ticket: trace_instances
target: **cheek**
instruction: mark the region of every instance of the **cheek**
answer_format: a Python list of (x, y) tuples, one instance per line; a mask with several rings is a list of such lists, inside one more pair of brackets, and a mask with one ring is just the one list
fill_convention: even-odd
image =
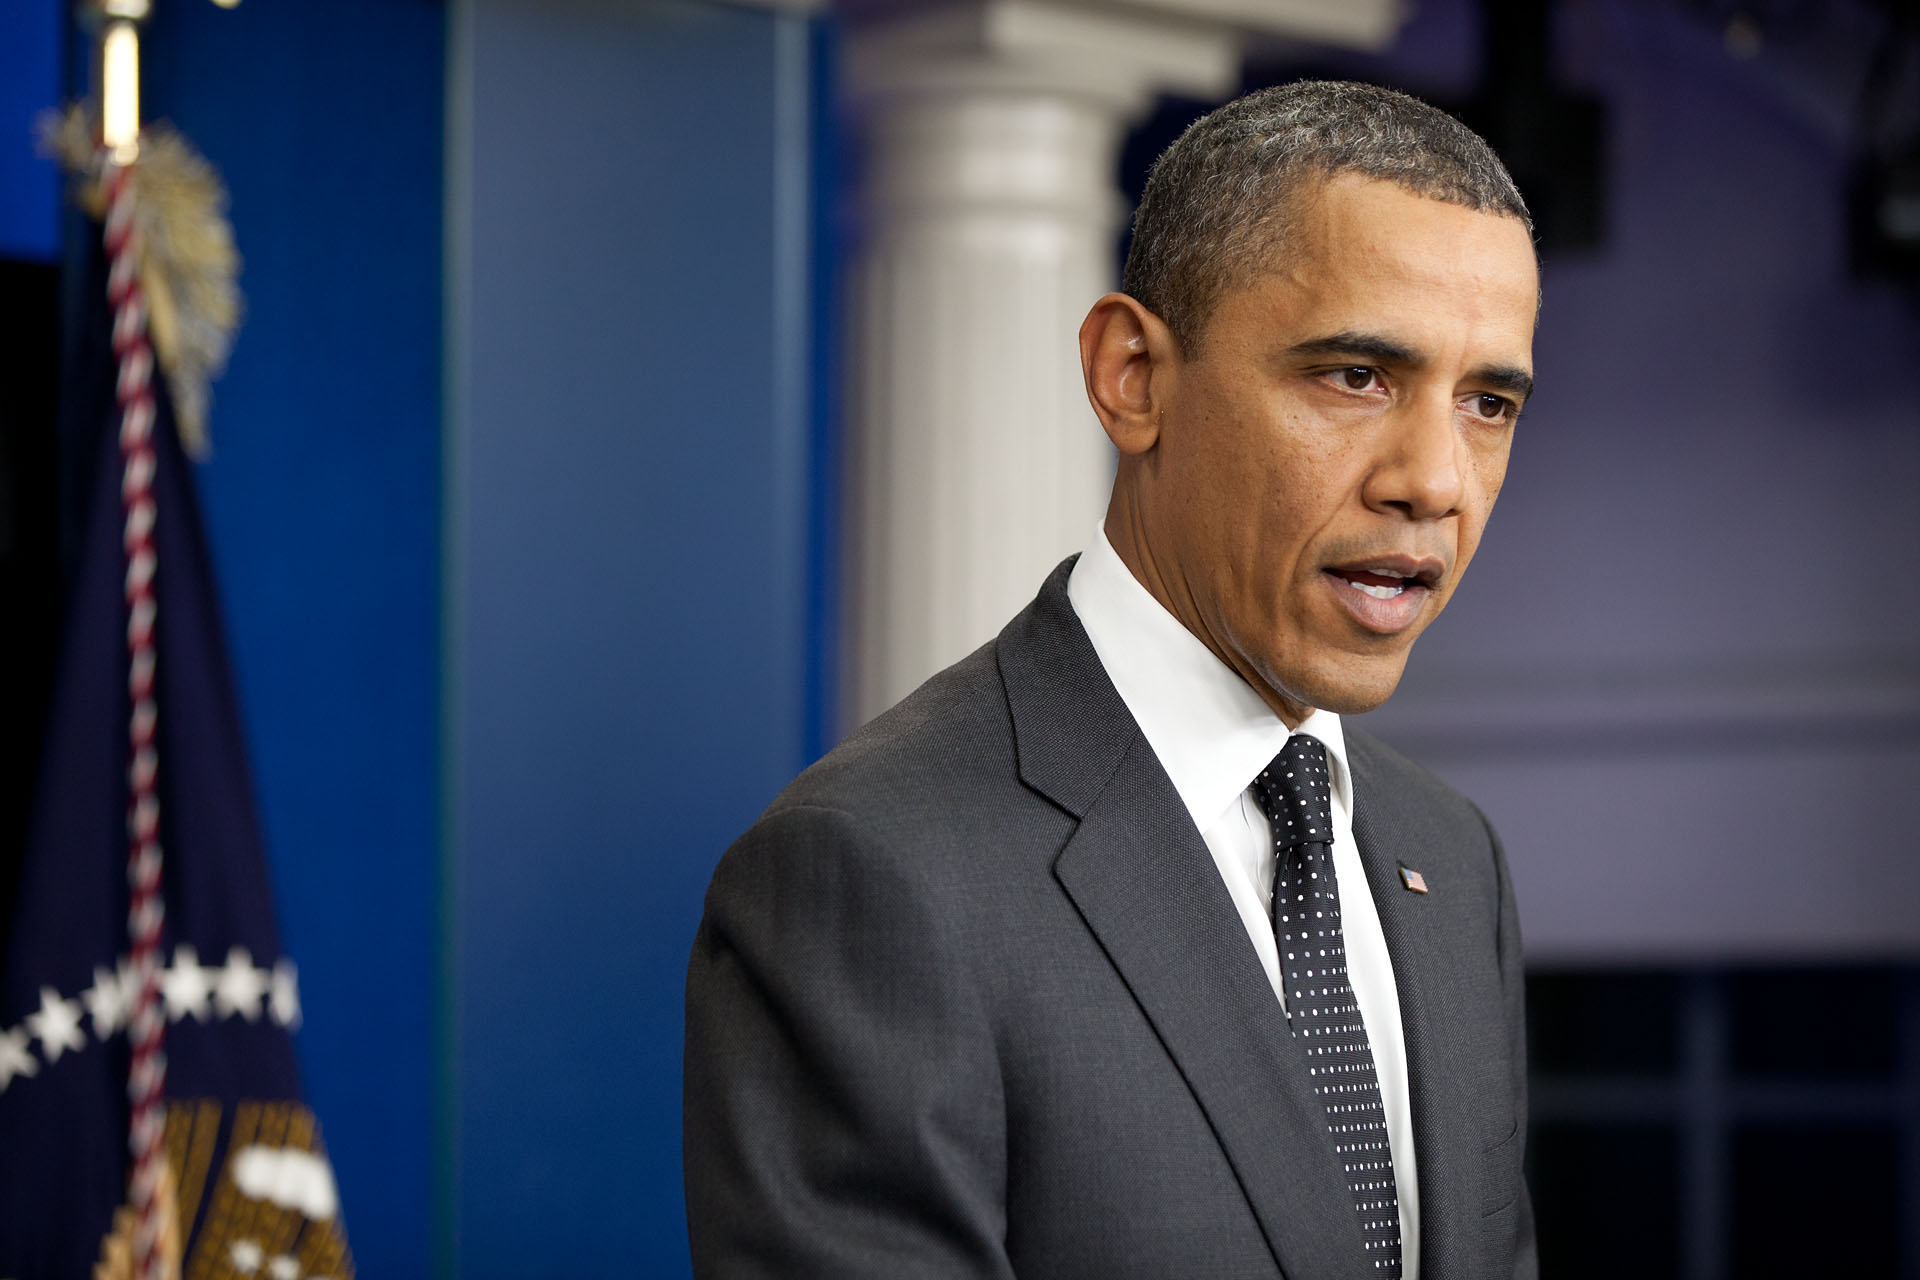
[(1168, 489), (1182, 493), (1190, 542), (1213, 566), (1212, 572), (1243, 605), (1263, 616), (1277, 609), (1282, 585), (1298, 577), (1306, 548), (1326, 526), (1336, 521), (1345, 495), (1359, 486), (1351, 477), (1359, 463), (1335, 445), (1335, 433), (1297, 400), (1268, 388), (1263, 395), (1246, 388), (1209, 386), (1201, 409), (1182, 424), (1188, 434)]
[(1260, 495), (1256, 516), (1252, 512), (1237, 531), (1233, 554), (1236, 596), (1244, 624), (1254, 633), (1268, 638), (1297, 628), (1309, 610), (1302, 593), (1319, 573), (1312, 549), (1318, 532), (1327, 520), (1325, 512), (1302, 503), (1298, 492), (1284, 485)]
[(1497, 498), (1504, 476), (1503, 470), (1496, 470), (1483, 478), (1476, 509), (1460, 523), (1457, 546), (1457, 571), (1463, 572), (1476, 553)]
[(1481, 509), (1479, 515), (1481, 523), (1490, 512), (1503, 486), (1511, 447), (1511, 435), (1501, 437), (1497, 444), (1491, 444), (1476, 453), (1474, 466), (1480, 494)]

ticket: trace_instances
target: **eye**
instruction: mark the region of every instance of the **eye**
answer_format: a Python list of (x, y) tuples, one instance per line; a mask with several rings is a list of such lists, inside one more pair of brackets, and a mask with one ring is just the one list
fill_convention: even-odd
[(1380, 389), (1380, 375), (1377, 369), (1367, 366), (1351, 366), (1327, 371), (1323, 376), (1335, 381), (1347, 390), (1361, 392)]
[(1477, 416), (1489, 422), (1511, 422), (1517, 417), (1518, 407), (1505, 397), (1491, 394), (1482, 394), (1468, 398), (1468, 405)]

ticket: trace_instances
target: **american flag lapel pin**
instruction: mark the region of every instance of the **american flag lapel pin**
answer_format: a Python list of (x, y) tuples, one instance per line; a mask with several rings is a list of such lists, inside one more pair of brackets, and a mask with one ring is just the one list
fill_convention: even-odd
[(1421, 872), (1407, 867), (1403, 863), (1398, 869), (1405, 888), (1410, 891), (1421, 894), (1429, 893), (1429, 889)]

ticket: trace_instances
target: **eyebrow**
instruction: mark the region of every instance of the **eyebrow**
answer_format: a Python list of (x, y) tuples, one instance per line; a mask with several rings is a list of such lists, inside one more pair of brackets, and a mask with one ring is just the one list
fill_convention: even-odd
[(1351, 331), (1342, 332), (1303, 341), (1287, 349), (1287, 354), (1295, 356), (1336, 358), (1350, 356), (1381, 363), (1416, 365), (1423, 363), (1421, 357), (1411, 348), (1382, 336)]
[[(1353, 331), (1342, 332), (1306, 340), (1289, 347), (1286, 354), (1294, 357), (1343, 359), (1352, 358), (1373, 363), (1418, 367), (1426, 361), (1415, 349), (1384, 336)], [(1524, 400), (1533, 395), (1534, 379), (1525, 369), (1509, 365), (1481, 366), (1472, 372), (1471, 379), (1494, 390), (1506, 392)]]
[(1534, 390), (1534, 379), (1527, 371), (1516, 367), (1501, 365), (1483, 367), (1472, 372), (1472, 379), (1496, 390), (1508, 392), (1523, 401), (1531, 398)]

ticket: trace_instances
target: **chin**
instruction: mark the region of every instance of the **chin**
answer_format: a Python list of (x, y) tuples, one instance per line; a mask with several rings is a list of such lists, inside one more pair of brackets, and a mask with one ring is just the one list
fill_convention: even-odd
[(1314, 673), (1307, 679), (1293, 684), (1290, 697), (1303, 705), (1343, 715), (1357, 715), (1374, 710), (1388, 700), (1397, 688), (1404, 671), (1405, 661), (1403, 657), (1389, 664), (1368, 664), (1372, 669)]

